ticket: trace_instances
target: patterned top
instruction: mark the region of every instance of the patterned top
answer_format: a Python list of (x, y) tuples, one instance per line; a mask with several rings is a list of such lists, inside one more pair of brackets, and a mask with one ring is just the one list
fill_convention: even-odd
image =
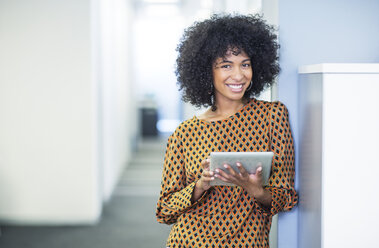
[[(156, 216), (159, 223), (173, 224), (166, 245), (171, 248), (182, 247), (269, 247), (268, 241), (271, 222), (271, 217), (280, 211), (286, 211), (292, 209), (297, 203), (298, 198), (294, 186), (294, 151), (292, 135), (289, 124), (287, 108), (281, 102), (268, 102), (251, 99), (251, 101), (235, 114), (224, 120), (209, 122), (194, 117), (180, 124), (176, 130), (169, 138), (166, 151), (162, 179), (160, 197), (157, 204)], [(265, 209), (241, 187), (235, 186), (215, 186), (206, 191), (198, 201), (192, 203), (191, 198), (196, 182), (202, 175), (201, 161), (207, 158), (214, 151), (240, 152), (255, 151), (273, 151), (274, 155), (269, 183), (266, 187), (272, 194), (271, 208)]]

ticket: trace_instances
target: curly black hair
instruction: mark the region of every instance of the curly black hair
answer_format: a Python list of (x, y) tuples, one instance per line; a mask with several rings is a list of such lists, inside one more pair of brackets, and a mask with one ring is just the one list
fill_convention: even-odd
[(225, 56), (228, 50), (232, 49), (233, 53), (242, 51), (246, 53), (251, 60), (253, 72), (253, 84), (251, 88), (245, 92), (244, 99), (248, 99), (253, 96), (257, 96), (266, 88), (272, 85), (280, 70), (278, 62), (278, 52), (279, 46), (277, 42), (277, 37), (274, 32), (275, 28), (264, 21), (260, 15), (240, 15), (220, 14), (212, 16), (208, 19), (200, 22), (196, 22), (191, 26), (185, 30), (183, 35), (177, 48), (178, 54), (176, 72), (179, 88), (183, 92), (182, 97), (184, 101), (189, 102), (197, 107), (212, 105), (211, 97), (211, 93), (213, 89), (213, 78), (212, 67), (216, 59)]

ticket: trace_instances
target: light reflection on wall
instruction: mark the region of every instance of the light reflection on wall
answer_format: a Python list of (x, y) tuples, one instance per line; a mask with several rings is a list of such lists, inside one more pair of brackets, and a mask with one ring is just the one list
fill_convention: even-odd
[(161, 125), (164, 123), (179, 122), (181, 112), (180, 97), (176, 83), (175, 69), (176, 51), (177, 44), (183, 31), (183, 18), (180, 14), (179, 6), (175, 4), (145, 4), (138, 10), (134, 24), (133, 49), (133, 61), (134, 79), (136, 90), (137, 98), (142, 106), (147, 99), (151, 103), (153, 100), (158, 110), (159, 120), (163, 120), (159, 126), (161, 132), (171, 132), (172, 127)]

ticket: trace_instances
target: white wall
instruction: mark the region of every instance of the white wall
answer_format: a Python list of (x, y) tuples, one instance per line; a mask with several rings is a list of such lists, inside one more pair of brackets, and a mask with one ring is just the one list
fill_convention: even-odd
[(90, 1), (54, 1), (40, 0), (28, 1), (2, 0), (0, 4), (0, 36), (2, 41), (0, 61), (0, 102), (0, 218), (5, 221), (18, 222), (48, 222), (53, 219), (59, 222), (93, 221), (97, 219), (100, 213), (100, 203), (98, 196), (97, 160), (95, 154), (96, 128), (94, 124), (95, 112), (92, 105), (94, 86), (91, 81), (90, 18)]
[[(100, 3), (96, 0), (72, 0), (60, 1), (38, 0), (1, 0), (0, 5), (0, 198), (0, 221), (4, 223), (37, 224), (58, 224), (93, 223), (97, 221), (101, 213), (102, 201), (109, 198), (116, 181), (129, 156), (131, 134), (127, 130), (132, 129), (127, 120), (129, 104), (127, 95), (128, 79), (126, 55), (126, 49), (113, 53), (114, 58), (106, 62), (112, 63), (112, 72), (116, 72), (112, 81), (109, 72), (102, 72), (99, 62), (107, 51), (102, 49), (103, 44), (100, 40), (98, 28)], [(125, 31), (114, 36), (125, 42)], [(112, 18), (120, 17), (121, 13), (117, 12)], [(123, 29), (118, 25), (114, 30)], [(121, 5), (121, 1), (111, 3)], [(123, 45), (117, 43), (118, 48)]]
[(132, 65), (128, 56), (130, 52), (131, 41), (130, 32), (131, 34), (132, 9), (130, 5), (130, 1), (118, 0), (93, 0), (94, 5), (93, 9), (94, 13), (94, 30), (95, 54), (95, 80), (99, 88), (99, 102), (98, 104), (100, 113), (99, 117), (100, 135), (99, 151), (101, 164), (100, 176), (102, 188), (102, 196), (105, 201), (109, 200), (119, 177), (129, 161), (134, 140), (136, 140), (137, 132), (136, 104), (134, 99), (131, 70)]
[(299, 208), (299, 242), (298, 247), (312, 248), (349, 247), (379, 247), (378, 232), (377, 224), (379, 220), (379, 209), (377, 175), (379, 171), (377, 155), (379, 134), (379, 114), (377, 110), (379, 106), (379, 99), (377, 95), (379, 88), (379, 63), (332, 63), (303, 66), (299, 67), (299, 125), (300, 129), (299, 150), (300, 203)]

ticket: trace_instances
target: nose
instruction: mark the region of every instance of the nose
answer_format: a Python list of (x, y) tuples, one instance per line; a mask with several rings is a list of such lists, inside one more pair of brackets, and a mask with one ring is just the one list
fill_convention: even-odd
[(240, 67), (236, 67), (232, 69), (234, 69), (232, 72), (231, 78), (236, 81), (240, 81), (244, 78), (244, 74), (243, 70)]

